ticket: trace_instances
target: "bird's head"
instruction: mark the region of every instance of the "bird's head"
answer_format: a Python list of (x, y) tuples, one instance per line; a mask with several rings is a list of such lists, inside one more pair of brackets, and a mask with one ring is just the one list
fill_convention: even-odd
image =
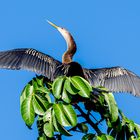
[(59, 31), (66, 41), (68, 41), (70, 37), (72, 37), (68, 30), (62, 27), (58, 26), (55, 24), (49, 21), (47, 21), (47, 22)]

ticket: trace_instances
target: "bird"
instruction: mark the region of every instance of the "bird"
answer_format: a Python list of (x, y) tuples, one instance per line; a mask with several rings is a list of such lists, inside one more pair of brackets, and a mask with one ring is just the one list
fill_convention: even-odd
[(106, 88), (111, 92), (119, 93), (120, 92), (126, 92), (130, 93), (135, 96), (140, 96), (140, 77), (134, 73), (120, 66), (103, 68), (94, 69), (90, 69), (84, 68), (77, 62), (73, 61), (73, 57), (76, 52), (77, 48), (76, 44), (73, 37), (70, 32), (66, 29), (55, 24), (49, 21), (48, 22), (48, 23), (58, 30), (65, 40), (67, 45), (67, 49), (62, 56), (62, 62), (59, 61), (55, 59), (51, 56), (47, 54), (41, 52), (35, 49), (31, 48), (23, 48), (15, 49), (4, 51), (0, 51), (0, 69), (21, 70), (19, 69), (28, 70), (44, 76), (51, 81), (52, 81), (59, 76), (65, 75), (66, 76), (80, 76), (86, 79), (91, 85), (95, 87), (102, 86)]

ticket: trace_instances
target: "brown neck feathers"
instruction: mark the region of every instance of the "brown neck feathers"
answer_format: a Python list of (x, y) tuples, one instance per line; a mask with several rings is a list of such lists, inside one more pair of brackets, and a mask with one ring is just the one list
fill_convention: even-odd
[(67, 44), (67, 51), (63, 54), (62, 59), (62, 63), (68, 64), (68, 63), (72, 62), (73, 55), (75, 54), (76, 50), (76, 44), (72, 36), (70, 35), (68, 39), (66, 40)]

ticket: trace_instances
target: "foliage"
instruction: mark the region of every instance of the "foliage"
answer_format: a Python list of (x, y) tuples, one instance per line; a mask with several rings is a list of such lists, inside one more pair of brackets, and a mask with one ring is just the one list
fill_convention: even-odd
[[(108, 90), (102, 87), (95, 88), (90, 85), (86, 80), (78, 76), (70, 77), (63, 76), (56, 78), (52, 84), (44, 78), (46, 77), (39, 76), (30, 81), (25, 87), (22, 93), (20, 98), (21, 110), (21, 114), (24, 121), (30, 129), (35, 120), (37, 117), (37, 126), (39, 134), (38, 140), (51, 140), (56, 139), (61, 140), (63, 135), (68, 136), (72, 136), (72, 132), (83, 133), (82, 140), (125, 140), (136, 140), (140, 139), (140, 129), (139, 125), (128, 119), (118, 108), (114, 98), (113, 94), (108, 92)], [(106, 129), (107, 127), (106, 133), (103, 133), (99, 127), (102, 122), (106, 122)], [(99, 114), (100, 118), (97, 121), (96, 117), (95, 112)]]

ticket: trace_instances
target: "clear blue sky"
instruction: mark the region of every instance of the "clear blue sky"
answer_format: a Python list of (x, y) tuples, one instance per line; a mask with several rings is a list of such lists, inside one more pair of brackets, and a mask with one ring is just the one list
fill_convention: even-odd
[[(44, 0), (40, 1), (32, 0), (5, 0), (0, 2), (0, 50), (6, 50), (16, 48), (34, 48), (50, 55), (59, 60), (61, 60), (61, 56), (66, 49), (66, 45), (63, 39), (58, 32), (47, 23), (46, 18), (57, 24), (67, 28), (73, 35), (78, 47), (78, 51), (73, 60), (80, 62), (84, 67), (91, 68), (117, 66), (119, 65), (131, 70), (140, 76), (140, 7), (140, 0), (131, 1), (133, 0), (119, 0), (115, 1), (109, 0), (90, 0), (86, 1), (78, 0), (72, 0), (68, 1), (64, 0), (50, 0), (52, 1)], [(37, 136), (37, 131), (35, 125), (34, 125), (32, 130), (27, 129), (20, 115), (20, 106), (19, 100), (21, 91), (26, 84), (35, 74), (31, 72), (23, 71), (18, 71), (0, 70), (0, 94), (1, 98), (0, 105), (0, 113), (1, 111), (0, 120), (0, 133), (1, 139), (8, 140), (35, 140)], [(117, 94), (115, 97), (120, 109), (131, 119), (140, 124), (140, 99), (127, 94)], [(74, 138), (79, 138), (79, 135)]]

